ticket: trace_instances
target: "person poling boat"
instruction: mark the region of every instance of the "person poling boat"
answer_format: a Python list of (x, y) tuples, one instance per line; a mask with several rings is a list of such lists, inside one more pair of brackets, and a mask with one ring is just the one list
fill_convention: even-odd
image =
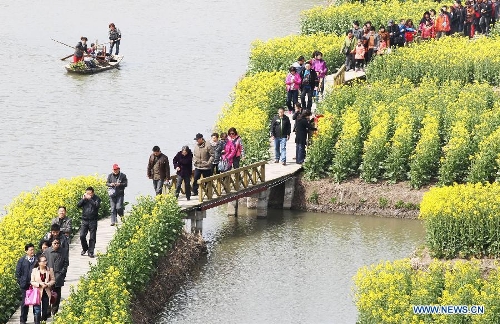
[(87, 38), (87, 37), (82, 36), (81, 39), (81, 41), (77, 43), (73, 57), (73, 59), (72, 63), (76, 63), (80, 61), (83, 61), (85, 53), (86, 55), (87, 53), (87, 45), (86, 43), (88, 39)]

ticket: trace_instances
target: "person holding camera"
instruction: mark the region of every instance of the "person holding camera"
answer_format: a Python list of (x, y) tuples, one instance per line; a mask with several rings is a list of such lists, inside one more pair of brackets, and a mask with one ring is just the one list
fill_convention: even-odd
[[(81, 199), (78, 203), (77, 206), (82, 209), (82, 218), (80, 230), (80, 238), (82, 249), (81, 254), (82, 256), (88, 253), (89, 258), (94, 258), (94, 252), (96, 240), (96, 236), (98, 217), (98, 213), (101, 203), (101, 199), (94, 193), (94, 189), (92, 187), (88, 187), (85, 192)], [(90, 233), (88, 244), (86, 238), (89, 231)]]

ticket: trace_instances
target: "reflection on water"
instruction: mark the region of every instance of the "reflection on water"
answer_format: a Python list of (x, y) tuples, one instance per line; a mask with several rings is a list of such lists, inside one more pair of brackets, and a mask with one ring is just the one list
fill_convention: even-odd
[(167, 306), (159, 323), (204, 323), (209, 322), (232, 323), (356, 323), (356, 310), (353, 303), (352, 278), (359, 267), (385, 260), (392, 260), (408, 256), (425, 238), (420, 221), (359, 216), (308, 213), (293, 211), (272, 210), (267, 220), (256, 219), (253, 210), (238, 218), (226, 217), (224, 207), (208, 213), (204, 226), (204, 237), (211, 242), (209, 255)]

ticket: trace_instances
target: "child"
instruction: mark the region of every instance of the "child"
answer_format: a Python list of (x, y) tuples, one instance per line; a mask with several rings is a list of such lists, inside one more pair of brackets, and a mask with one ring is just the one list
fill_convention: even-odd
[(387, 44), (385, 40), (386, 39), (381, 39), (380, 43), (379, 44), (379, 48), (377, 52), (378, 55), (382, 55), (385, 54), (387, 48)]
[(355, 71), (365, 70), (363, 68), (365, 52), (365, 48), (363, 44), (362, 40), (358, 40), (357, 47), (356, 45), (355, 49), (351, 52), (355, 54)]

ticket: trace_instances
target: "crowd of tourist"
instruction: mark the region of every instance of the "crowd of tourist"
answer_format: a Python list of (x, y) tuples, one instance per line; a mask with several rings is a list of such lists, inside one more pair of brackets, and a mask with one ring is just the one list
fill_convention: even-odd
[(375, 55), (382, 55), (391, 51), (391, 47), (399, 47), (404, 46), (414, 41), (417, 36), (422, 40), (437, 39), (446, 35), (462, 35), (472, 38), (477, 34), (487, 35), (498, 19), (500, 10), (497, 0), (486, 0), (466, 1), (464, 6), (460, 0), (456, 0), (452, 6), (442, 5), (438, 13), (433, 9), (424, 12), (422, 17), (417, 26), (411, 19), (401, 19), (397, 25), (394, 20), (389, 20), (387, 26), (380, 26), (377, 31), (370, 21), (365, 22), (361, 28), (359, 21), (354, 21), (351, 29), (347, 31), (341, 51), (346, 57), (345, 63), (346, 71), (364, 71), (364, 67), (372, 60)]

